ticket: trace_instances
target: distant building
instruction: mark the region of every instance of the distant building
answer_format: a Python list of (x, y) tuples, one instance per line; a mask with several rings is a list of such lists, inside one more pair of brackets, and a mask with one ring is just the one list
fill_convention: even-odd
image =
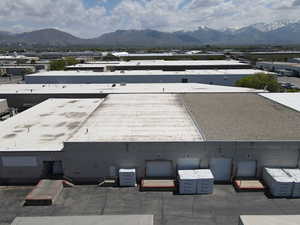
[(82, 64), (75, 65), (66, 67), (66, 70), (86, 70), (99, 72), (104, 71), (115, 71), (138, 70), (151, 70), (174, 71), (196, 70), (213, 69), (250, 69), (253, 67), (246, 63), (240, 63), (239, 61), (229, 60), (178, 60), (174, 61), (160, 60), (141, 60), (139, 61), (130, 61), (126, 62), (120, 61), (99, 61)]
[(2, 75), (2, 76), (6, 75), (9, 76), (23, 76), (27, 74), (35, 73), (36, 72), (36, 68), (35, 66), (27, 65), (15, 65), (11, 64), (13, 65), (0, 65), (0, 72)]
[[(261, 69), (274, 72), (284, 73), (284, 70), (292, 72), (292, 74), (290, 75), (296, 76), (300, 76), (300, 63), (281, 62), (280, 62), (258, 62), (257, 61), (256, 66), (258, 69)], [(287, 72), (286, 74), (288, 74)]]
[(289, 59), (288, 62), (295, 63), (299, 63), (300, 65), (300, 58), (291, 58), (293, 59)]
[(59, 71), (41, 72), (25, 76), (25, 82), (28, 84), (66, 84), (95, 83), (99, 84), (112, 83), (198, 83), (219, 85), (234, 86), (236, 81), (244, 77), (253, 75), (265, 71), (250, 69), (206, 70), (200, 70), (174, 71), (146, 70), (132, 70), (109, 72), (76, 71)]

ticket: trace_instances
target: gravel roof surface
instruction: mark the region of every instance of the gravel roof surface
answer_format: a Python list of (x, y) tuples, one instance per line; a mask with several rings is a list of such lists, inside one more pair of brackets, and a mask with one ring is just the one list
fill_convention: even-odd
[(256, 140), (300, 140), (300, 113), (286, 107), (277, 103), (264, 98), (256, 94), (246, 93), (237, 93), (233, 94), (183, 94), (182, 96), (188, 108), (191, 112), (192, 116), (200, 128), (203, 136), (206, 140), (239, 140), (243, 141)]

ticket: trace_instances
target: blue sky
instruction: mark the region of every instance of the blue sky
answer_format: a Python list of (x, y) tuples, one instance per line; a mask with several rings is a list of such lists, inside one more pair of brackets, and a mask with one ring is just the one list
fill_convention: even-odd
[(300, 0), (0, 0), (0, 30), (15, 32), (21, 32), (47, 28), (56, 28), (73, 34), (77, 36), (89, 38), (98, 36), (104, 33), (111, 32), (120, 29), (153, 29), (168, 32), (182, 30), (194, 30), (201, 26), (206, 26), (217, 29), (234, 28), (240, 28), (251, 24), (262, 23), (272, 23), (276, 21), (287, 20), (295, 21), (300, 19)]

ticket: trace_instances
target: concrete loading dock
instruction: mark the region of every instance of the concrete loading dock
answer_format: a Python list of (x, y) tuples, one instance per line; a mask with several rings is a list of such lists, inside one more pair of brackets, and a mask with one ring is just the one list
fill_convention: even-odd
[(300, 220), (300, 215), (246, 215), (241, 215), (240, 218), (239, 225), (283, 225), (298, 225)]
[[(170, 94), (109, 95), (104, 101), (95, 99), (87, 100), (50, 100), (35, 107), (7, 121), (5, 126), (0, 126), (2, 133), (9, 133), (1, 137), (1, 179), (5, 181), (15, 180), (38, 179), (43, 175), (45, 162), (61, 161), (64, 175), (78, 183), (85, 182), (98, 182), (102, 177), (117, 176), (114, 172), (121, 168), (135, 168), (138, 181), (147, 175), (159, 178), (174, 178), (176, 174), (176, 168), (184, 163), (194, 165), (195, 161), (199, 161), (199, 168), (211, 168), (216, 181), (230, 182), (232, 177), (244, 173), (244, 168), (251, 168), (250, 176), (261, 177), (263, 167), (278, 167), (295, 168), (299, 166), (299, 152), (300, 116), (298, 112), (253, 93), (219, 94)], [(46, 149), (38, 147), (42, 139), (44, 141), (42, 146), (54, 146)], [(25, 121), (20, 132), (14, 128)], [(72, 124), (71, 131), (64, 127)], [(43, 135), (51, 131), (51, 137)], [(17, 165), (18, 159), (25, 164)], [(33, 124), (28, 132), (28, 124)], [(249, 165), (248, 161), (256, 161)], [(49, 126), (45, 131), (44, 125)], [(21, 142), (25, 139), (30, 141)]]
[(49, 225), (65, 225), (69, 224), (76, 225), (117, 225), (121, 224), (128, 225), (153, 225), (153, 215), (106, 215), (104, 216), (72, 216), (50, 217), (19, 217), (15, 219), (11, 225), (26, 225), (30, 224)]
[(266, 73), (265, 71), (250, 69), (225, 69), (221, 70), (212, 69), (208, 70), (196, 70), (178, 71), (144, 70), (139, 70), (107, 72), (79, 71), (59, 71), (41, 72), (25, 76), (25, 83), (30, 84), (100, 84), (104, 84), (111, 83), (109, 84), (132, 83), (198, 83), (219, 85), (230, 86), (234, 86), (236, 81), (244, 77), (253, 75), (259, 73)]

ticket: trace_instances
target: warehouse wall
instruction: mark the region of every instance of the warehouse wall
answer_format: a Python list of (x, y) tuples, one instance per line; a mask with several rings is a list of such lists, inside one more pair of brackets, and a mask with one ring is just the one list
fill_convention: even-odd
[[(0, 152), (0, 184), (31, 184), (35, 183), (40, 180), (43, 174), (43, 161), (52, 161), (61, 160), (61, 156), (60, 152)], [(36, 157), (36, 165), (30, 165), (22, 166), (24, 165), (14, 166), (6, 166), (3, 161), (5, 157), (18, 157), (16, 158), (25, 157)]]
[(52, 93), (48, 94), (32, 93), (28, 93), (24, 94), (20, 93), (12, 94), (6, 94), (0, 93), (0, 98), (7, 99), (7, 100), (9, 107), (14, 108), (22, 109), (31, 107), (40, 103), (50, 98), (104, 98), (108, 95), (106, 94), (88, 94), (80, 93), (68, 94)]
[(94, 182), (105, 176), (110, 176), (110, 167), (113, 166), (117, 168), (136, 168), (138, 178), (144, 177), (145, 171), (145, 163), (149, 160), (172, 160), (174, 168), (173, 175), (175, 177), (176, 165), (178, 158), (197, 158), (201, 159), (201, 168), (208, 168), (210, 159), (223, 157), (233, 159), (233, 175), (234, 177), (235, 166), (238, 161), (243, 160), (257, 160), (258, 164), (258, 171), (257, 176), (261, 176), (262, 168), (266, 166), (271, 167), (299, 167), (299, 156), (300, 142), (208, 142), (186, 143), (180, 143), (65, 143), (63, 158), (64, 168), (65, 175), (78, 182)]
[(81, 76), (40, 76), (36, 75), (32, 76), (25, 76), (25, 83), (30, 84), (58, 84), (56, 83), (65, 84), (71, 84), (94, 83), (181, 83), (184, 81), (181, 79), (187, 79), (187, 83), (199, 83), (219, 85), (230, 86), (234, 86), (235, 82), (240, 79), (244, 77), (249, 76), (249, 74), (245, 75), (242, 74), (238, 75), (233, 75), (228, 74), (224, 75), (127, 75), (117, 76), (119, 75), (105, 76), (87, 76), (89, 75)]

